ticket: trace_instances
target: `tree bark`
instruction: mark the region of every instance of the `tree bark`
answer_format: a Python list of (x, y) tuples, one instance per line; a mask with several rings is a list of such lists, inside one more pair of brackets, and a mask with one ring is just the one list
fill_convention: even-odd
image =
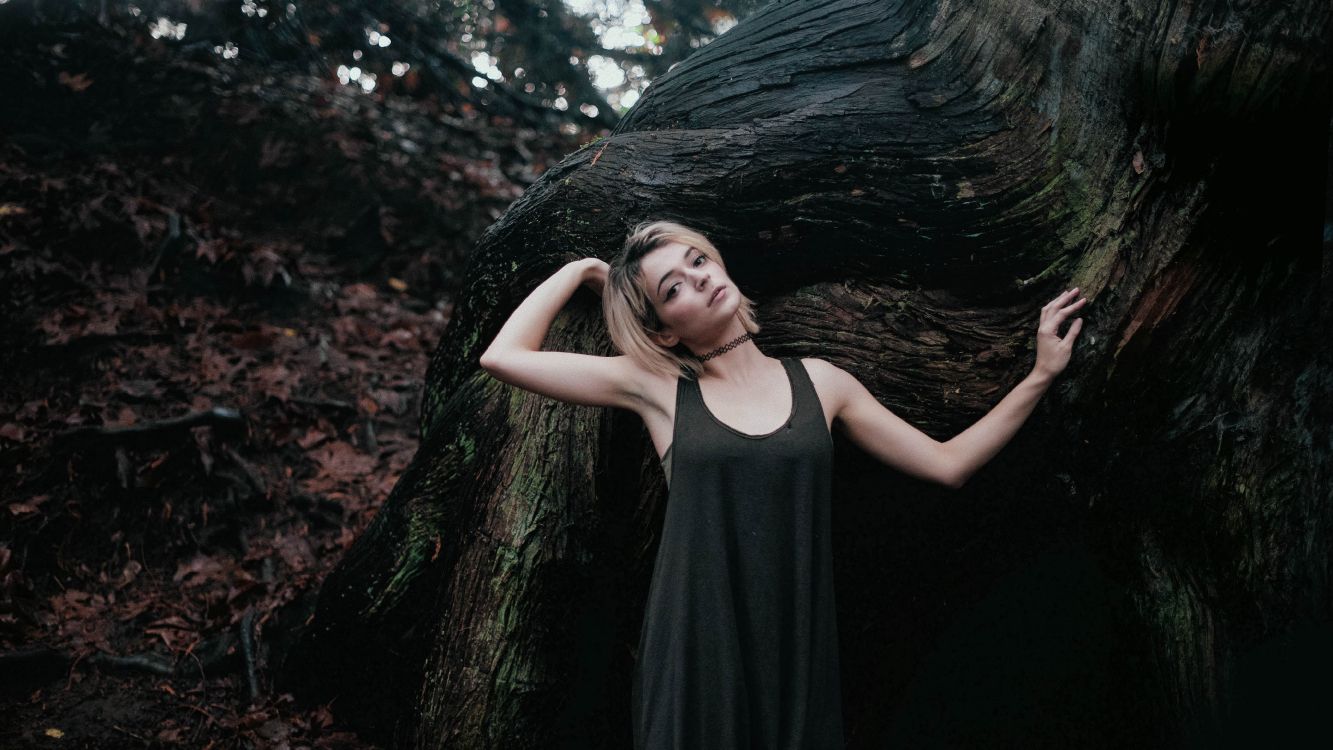
[[(1330, 632), (1329, 485), (1328, 250), (1321, 256), (1322, 189), (1328, 171), (1330, 8), (1326, 2), (918, 2), (800, 1), (770, 4), (657, 80), (611, 135), (572, 154), (523, 195), (478, 243), (458, 307), (428, 372), (420, 452), (375, 521), (323, 587), (314, 619), (286, 671), (292, 685), (374, 736), (413, 746), (629, 747), (628, 684), (666, 490), (644, 429), (631, 413), (561, 404), (496, 382), (477, 367), (477, 357), (524, 295), (565, 261), (588, 255), (610, 258), (629, 227), (644, 218), (677, 217), (713, 237), (760, 314), (759, 344), (768, 355), (822, 357), (852, 372), (894, 411), (939, 440), (966, 429), (1029, 371), (1039, 307), (1071, 285), (1092, 300), (1072, 363), (1013, 442), (956, 494), (900, 477), (837, 437), (835, 549), (848, 746), (1046, 743), (1088, 747), (1167, 746), (1314, 727), (1313, 715), (1267, 713), (1263, 690), (1304, 697), (1328, 690), (1328, 675), (1306, 659)], [(595, 297), (581, 290), (557, 319), (546, 348), (612, 355)], [(970, 694), (951, 672), (998, 689)], [(1027, 620), (1034, 605), (1069, 617)], [(977, 639), (1013, 625), (1014, 639)], [(1019, 604), (991, 594), (1034, 591)]]

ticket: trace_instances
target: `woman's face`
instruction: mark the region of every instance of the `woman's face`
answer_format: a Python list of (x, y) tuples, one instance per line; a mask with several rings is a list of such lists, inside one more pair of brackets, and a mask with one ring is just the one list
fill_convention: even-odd
[(693, 247), (678, 241), (659, 246), (641, 259), (641, 283), (663, 324), (662, 340), (667, 347), (673, 346), (678, 342), (711, 341), (735, 319), (741, 298), (723, 267)]

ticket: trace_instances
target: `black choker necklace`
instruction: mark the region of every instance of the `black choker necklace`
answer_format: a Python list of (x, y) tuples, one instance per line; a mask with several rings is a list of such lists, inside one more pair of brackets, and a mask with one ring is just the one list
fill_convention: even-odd
[(748, 332), (727, 343), (703, 355), (699, 356), (700, 361), (706, 361), (719, 355), (729, 351), (752, 338), (752, 333)]

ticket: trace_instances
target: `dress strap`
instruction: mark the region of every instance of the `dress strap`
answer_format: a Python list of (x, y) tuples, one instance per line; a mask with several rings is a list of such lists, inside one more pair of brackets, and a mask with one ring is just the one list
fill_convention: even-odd
[(792, 374), (794, 397), (799, 400), (799, 412), (802, 416), (802, 422), (817, 427), (819, 432), (827, 436), (831, 446), (833, 437), (830, 432), (825, 413), (817, 391), (806, 367), (798, 358), (789, 358)]

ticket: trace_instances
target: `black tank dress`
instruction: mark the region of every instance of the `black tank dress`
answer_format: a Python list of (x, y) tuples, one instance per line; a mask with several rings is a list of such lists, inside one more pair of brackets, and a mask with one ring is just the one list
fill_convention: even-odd
[(674, 432), (670, 449), (669, 494), (660, 544), (652, 574), (632, 686), (633, 737), (636, 750), (836, 750), (844, 746), (830, 536), (832, 442), (814, 386), (800, 360), (782, 358), (792, 393), (792, 409), (787, 421), (769, 435), (744, 434), (718, 420), (705, 406), (696, 380), (678, 379)]

